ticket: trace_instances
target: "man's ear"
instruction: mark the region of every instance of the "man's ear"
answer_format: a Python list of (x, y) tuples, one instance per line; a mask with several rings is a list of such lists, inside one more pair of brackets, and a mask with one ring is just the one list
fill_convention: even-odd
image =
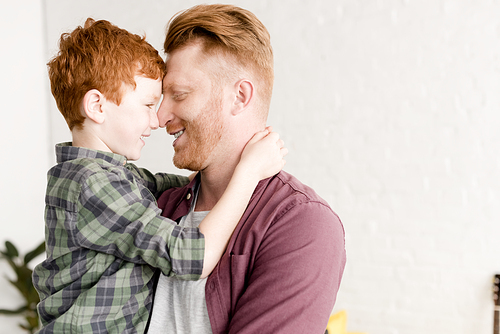
[(103, 102), (104, 104), (105, 99), (102, 93), (96, 89), (91, 89), (84, 95), (83, 102), (83, 110), (86, 116), (86, 117), (90, 119), (96, 123), (100, 124), (104, 122), (104, 114), (102, 108)]
[(242, 79), (236, 83), (235, 88), (236, 94), (232, 111), (232, 115), (237, 115), (246, 109), (253, 99), (254, 92), (254, 88), (253, 84), (250, 80), (246, 79)]

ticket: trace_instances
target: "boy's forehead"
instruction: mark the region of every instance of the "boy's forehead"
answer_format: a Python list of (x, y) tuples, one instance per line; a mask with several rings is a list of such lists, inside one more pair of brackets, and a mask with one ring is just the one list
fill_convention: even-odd
[(155, 79), (149, 78), (145, 76), (141, 75), (134, 76), (135, 86), (127, 85), (127, 88), (140, 92), (144, 97), (153, 98), (159, 98), (161, 95), (161, 78)]

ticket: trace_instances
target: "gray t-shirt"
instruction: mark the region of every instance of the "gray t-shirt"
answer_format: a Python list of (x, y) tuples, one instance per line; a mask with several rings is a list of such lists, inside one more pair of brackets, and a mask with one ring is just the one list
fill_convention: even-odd
[[(174, 277), (167, 277), (161, 273), (155, 293), (154, 304), (148, 334), (162, 334), (166, 333), (171, 334), (187, 334), (191, 333), (202, 334), (212, 334), (205, 298), (205, 292), (206, 278), (196, 281), (187, 281), (178, 279)], [(195, 198), (191, 209), (189, 213), (181, 219), (180, 224), (182, 226), (197, 227), (210, 211), (196, 212), (194, 210), (198, 193), (196, 190)]]

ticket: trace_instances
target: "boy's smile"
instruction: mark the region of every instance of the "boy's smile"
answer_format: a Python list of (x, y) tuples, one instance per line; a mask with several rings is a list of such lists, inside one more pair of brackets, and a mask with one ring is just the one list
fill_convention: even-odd
[(145, 144), (144, 139), (150, 136), (151, 130), (158, 128), (158, 120), (156, 112), (156, 107), (160, 99), (161, 93), (161, 80), (150, 79), (143, 76), (135, 75), (136, 87), (124, 87), (125, 91), (119, 106), (108, 100), (103, 103), (102, 110), (104, 112), (105, 120), (102, 124), (103, 128), (101, 132), (101, 140), (111, 152), (123, 155), (129, 160), (136, 160), (140, 158), (142, 148)]

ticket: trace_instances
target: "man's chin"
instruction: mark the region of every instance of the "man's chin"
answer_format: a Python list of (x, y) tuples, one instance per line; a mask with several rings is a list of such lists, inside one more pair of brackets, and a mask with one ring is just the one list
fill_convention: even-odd
[(176, 159), (176, 157), (174, 155), (173, 162), (174, 166), (175, 166), (180, 169), (185, 169), (194, 172), (200, 171), (202, 169), (201, 168), (200, 164), (192, 161), (186, 161), (183, 159)]

